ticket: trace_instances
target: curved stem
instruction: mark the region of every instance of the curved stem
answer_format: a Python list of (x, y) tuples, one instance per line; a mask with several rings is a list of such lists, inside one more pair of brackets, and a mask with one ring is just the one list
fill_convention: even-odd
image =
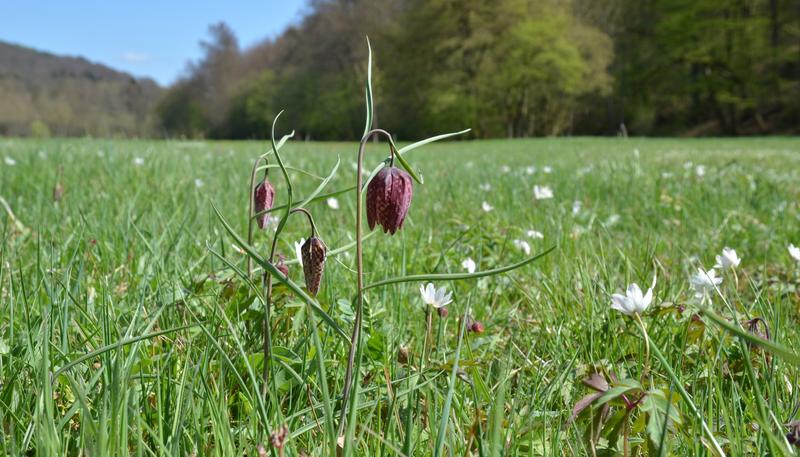
[(315, 223), (311, 214), (307, 209), (303, 208), (296, 208), (291, 210), (289, 214), (292, 214), (297, 212), (301, 212), (306, 215), (307, 218), (311, 227), (311, 237), (317, 237), (317, 231)]
[(362, 175), (363, 159), (366, 143), (373, 134), (380, 134), (386, 136), (393, 145), (392, 137), (387, 131), (380, 129), (374, 129), (367, 132), (360, 141), (357, 159), (356, 182), (356, 245), (357, 283), (356, 306), (354, 325), (348, 357), (342, 396), (342, 405), (339, 429), (339, 435), (342, 435), (352, 390), (357, 390), (358, 383), (353, 383), (353, 369), (356, 357), (356, 351), (361, 345), (361, 335), (364, 281), (363, 272), (362, 224), (363, 205), (362, 201), (363, 179)]

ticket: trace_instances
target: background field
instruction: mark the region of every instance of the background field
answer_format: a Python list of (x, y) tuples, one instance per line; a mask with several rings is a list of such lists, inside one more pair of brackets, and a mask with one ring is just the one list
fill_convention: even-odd
[[(516, 455), (592, 455), (584, 437), (591, 420), (569, 421), (573, 405), (589, 391), (580, 380), (597, 369), (622, 378), (641, 378), (645, 346), (634, 321), (610, 310), (610, 294), (634, 282), (649, 286), (659, 263), (655, 305), (643, 316), (654, 345), (662, 350), (728, 455), (765, 455), (786, 433), (785, 425), (796, 413), (800, 370), (776, 357), (753, 356), (756, 384), (744, 373), (742, 346), (715, 325), (692, 322), (697, 306), (688, 279), (700, 264), (709, 269), (724, 245), (735, 248), (743, 258), (736, 287), (728, 274), (720, 289), (743, 316), (765, 318), (774, 340), (797, 351), (800, 266), (786, 253), (788, 243), (800, 244), (800, 140), (786, 138), (719, 140), (574, 139), (450, 142), (415, 150), (407, 157), (423, 174), (426, 184), (416, 187), (407, 225), (394, 238), (377, 233), (364, 245), (367, 282), (403, 274), (464, 271), (460, 262), (471, 256), (481, 270), (509, 264), (526, 257), (513, 240), (527, 240), (534, 253), (556, 246), (550, 255), (505, 276), (442, 284), (455, 291), (448, 319), (434, 319), (435, 344), (420, 387), (411, 442), (414, 455), (431, 455), (446, 395), (460, 317), (467, 309), (487, 327), (483, 335), (469, 334), (459, 360), (464, 372), (456, 384), (444, 448), (453, 455), (474, 453)], [(142, 455), (257, 455), (256, 444), (268, 442), (254, 404), (261, 371), (261, 318), (251, 290), (208, 249), (212, 248), (242, 268), (244, 262), (212, 211), (212, 201), (241, 233), (245, 233), (247, 186), (252, 159), (268, 148), (264, 142), (167, 142), (100, 140), (24, 140), (0, 139), (0, 194), (9, 205), (3, 210), (0, 276), (0, 448), (3, 454)], [(368, 292), (366, 371), (357, 433), (361, 455), (392, 455), (404, 448), (408, 376), (416, 374), (426, 322), (416, 282)], [(303, 304), (280, 288), (272, 322), (276, 346), (276, 396), (269, 405), (270, 429), (285, 423), (292, 434), (287, 453), (318, 455), (323, 438), (319, 387)], [(346, 189), (354, 180), (355, 143), (292, 143), (282, 150), (286, 163), (324, 177), (341, 157), (340, 170), (327, 189)], [(355, 276), (352, 254), (328, 259), (319, 302), (349, 334)], [(338, 196), (339, 210), (329, 209), (324, 199), (311, 204), (321, 236), (332, 250), (352, 241), (353, 192)], [(683, 423), (670, 425), (665, 441), (674, 455), (699, 455), (706, 451), (699, 423), (677, 399)], [(341, 390), (347, 347), (322, 324), (328, 383), (334, 397)], [(53, 372), (89, 352), (128, 339), (191, 324), (201, 324), (109, 350), (53, 377)], [(278, 249), (293, 260), (293, 242), (309, 234), (304, 221), (292, 218)], [(320, 180), (295, 173), (295, 196), (308, 195)], [(648, 432), (634, 422), (631, 441), (634, 451), (647, 452)], [(368, 170), (385, 157), (386, 147), (376, 144), (367, 155)], [(533, 185), (552, 186), (554, 199), (534, 200)], [(663, 367), (651, 359), (655, 384), (670, 386)], [(410, 363), (397, 362), (400, 346), (410, 348)], [(276, 202), (284, 201), (282, 182), (275, 172)], [(56, 181), (66, 189), (60, 203), (52, 200)], [(268, 247), (266, 235), (257, 233), (257, 247), (264, 253)], [(602, 439), (595, 452), (622, 447)], [(303, 284), (299, 267), (291, 264), (290, 278)], [(718, 296), (711, 305), (731, 320)], [(543, 240), (528, 236), (529, 229), (543, 233)]]

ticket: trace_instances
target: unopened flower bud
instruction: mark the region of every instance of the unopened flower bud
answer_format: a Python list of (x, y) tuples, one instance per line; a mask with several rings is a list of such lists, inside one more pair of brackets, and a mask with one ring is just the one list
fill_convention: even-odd
[(787, 425), (789, 431), (786, 436), (787, 441), (794, 446), (800, 448), (800, 420), (796, 420), (791, 422)]
[[(269, 181), (265, 176), (264, 180), (257, 185), (254, 190), (254, 208), (255, 214), (271, 209), (273, 205), (275, 190)], [(270, 214), (266, 213), (261, 215), (257, 216), (257, 224), (260, 229), (265, 229)]]
[(440, 318), (445, 318), (448, 316), (449, 312), (447, 307), (446, 306), (442, 306), (442, 307), (437, 308), (437, 312)]
[(469, 327), (469, 330), (477, 334), (481, 334), (484, 332), (485, 328), (483, 324), (481, 322), (477, 321), (473, 321)]
[(277, 429), (272, 431), (270, 435), (270, 441), (273, 447), (278, 450), (280, 455), (282, 455), (282, 450), (285, 446), (286, 442), (288, 438), (288, 428), (285, 424)]
[(284, 263), (285, 258), (282, 254), (278, 254), (278, 260), (276, 264), (275, 265), (276, 269), (282, 273), (285, 277), (288, 277), (289, 271), (288, 267), (289, 266)]
[(407, 364), (409, 359), (409, 350), (407, 346), (401, 346), (398, 351), (397, 358), (398, 363), (399, 363), (403, 365)]
[(301, 247), (301, 253), (306, 286), (309, 292), (312, 296), (316, 296), (319, 290), (325, 264), (326, 253), (327, 249), (322, 240), (315, 236), (307, 240)]
[(402, 227), (411, 202), (413, 191), (412, 179), (408, 173), (396, 167), (391, 166), (382, 168), (368, 185), (366, 198), (367, 210), (367, 219), (370, 230), (374, 229), (376, 223), (382, 226), (385, 232), (393, 234)]

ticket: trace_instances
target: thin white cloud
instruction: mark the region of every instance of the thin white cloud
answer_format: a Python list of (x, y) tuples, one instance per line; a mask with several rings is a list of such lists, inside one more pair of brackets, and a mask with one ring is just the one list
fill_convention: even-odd
[(132, 63), (140, 63), (148, 61), (151, 59), (150, 55), (145, 53), (129, 51), (122, 54), (122, 58), (127, 62)]

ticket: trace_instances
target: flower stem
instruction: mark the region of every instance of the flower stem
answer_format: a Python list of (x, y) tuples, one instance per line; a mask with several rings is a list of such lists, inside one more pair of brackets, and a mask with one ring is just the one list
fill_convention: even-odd
[[(383, 134), (391, 140), (391, 135), (383, 129), (374, 129), (367, 132), (362, 138), (360, 142), (357, 159), (356, 182), (356, 229), (355, 233), (356, 243), (357, 283), (357, 291), (355, 303), (355, 318), (344, 382), (342, 397), (342, 405), (339, 429), (340, 436), (344, 430), (348, 408), (352, 408), (349, 398), (357, 396), (358, 383), (353, 381), (353, 370), (356, 359), (356, 351), (360, 352), (361, 340), (361, 331), (363, 316), (363, 292), (364, 288), (362, 232), (363, 206), (362, 198), (363, 188), (362, 170), (363, 166), (363, 159), (366, 143), (373, 134)], [(348, 440), (345, 438), (345, 449), (348, 445)]]
[(643, 377), (648, 376), (649, 372), (650, 345), (648, 333), (645, 325), (641, 318), (640, 314), (637, 311), (634, 316), (642, 331), (643, 336), (645, 341), (645, 357), (643, 373), (642, 372)]

